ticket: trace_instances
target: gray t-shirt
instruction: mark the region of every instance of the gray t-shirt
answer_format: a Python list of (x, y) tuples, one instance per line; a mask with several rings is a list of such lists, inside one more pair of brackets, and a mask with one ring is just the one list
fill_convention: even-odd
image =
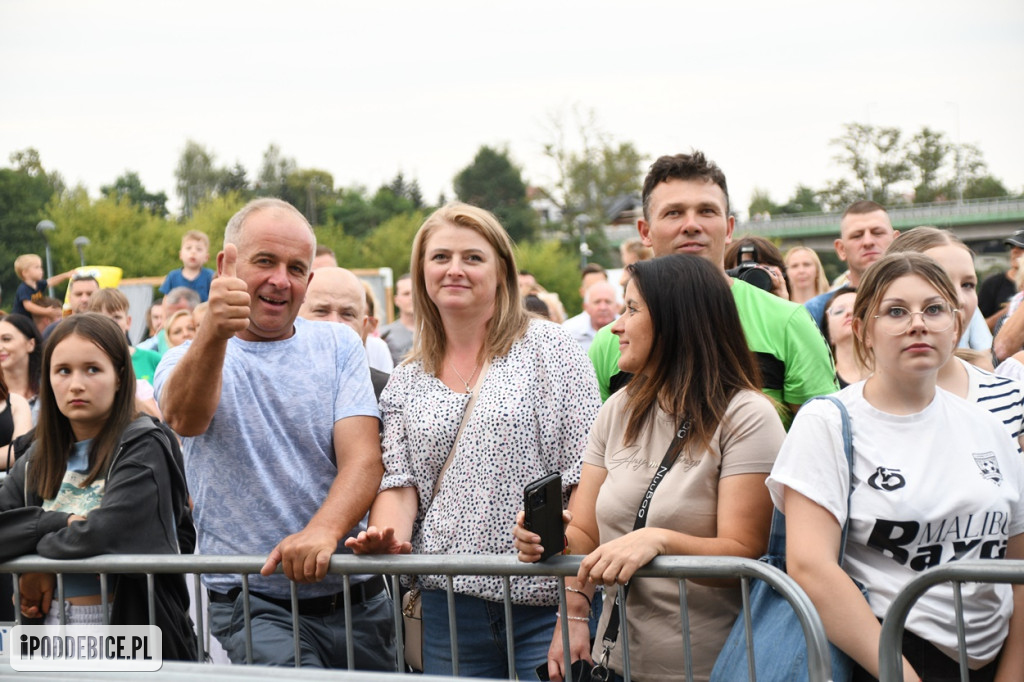
[[(219, 406), (205, 434), (183, 439), (186, 473), (195, 508), (199, 554), (266, 554), (285, 537), (302, 530), (324, 501), (337, 472), (333, 443), (333, 423), (351, 416), (379, 416), (364, 350), (358, 336), (345, 325), (296, 319), (294, 335), (286, 341), (250, 342), (230, 338), (222, 372), (223, 384)], [(269, 577), (250, 576), (251, 590), (285, 599), (290, 593), (287, 579), (280, 574)], [(190, 344), (172, 348), (162, 359), (154, 377), (157, 396)], [(302, 599), (340, 592), (341, 576), (329, 576), (318, 584), (298, 586)], [(238, 575), (205, 575), (205, 585), (223, 593), (240, 584)], [(365, 527), (365, 518), (348, 535), (353, 536)], [(348, 552), (340, 542), (337, 552)]]
[(381, 328), (380, 335), (388, 345), (395, 366), (400, 365), (406, 354), (411, 350), (413, 343), (413, 332), (404, 325), (400, 320), (396, 321)]

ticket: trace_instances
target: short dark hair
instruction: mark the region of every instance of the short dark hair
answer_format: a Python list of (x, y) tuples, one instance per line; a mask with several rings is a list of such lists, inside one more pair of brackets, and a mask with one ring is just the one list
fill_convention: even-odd
[(859, 215), (872, 213), (878, 211), (887, 212), (884, 206), (876, 202), (869, 200), (858, 200), (849, 205), (843, 212), (841, 219), (849, 215)]
[(692, 154), (665, 155), (660, 157), (652, 164), (644, 181), (642, 192), (643, 214), (646, 221), (650, 220), (649, 208), (650, 202), (650, 196), (656, 186), (669, 180), (691, 180), (698, 179), (718, 185), (725, 196), (726, 204), (726, 216), (729, 212), (729, 197), (725, 175), (721, 169), (713, 162), (708, 160), (702, 152), (694, 150)]

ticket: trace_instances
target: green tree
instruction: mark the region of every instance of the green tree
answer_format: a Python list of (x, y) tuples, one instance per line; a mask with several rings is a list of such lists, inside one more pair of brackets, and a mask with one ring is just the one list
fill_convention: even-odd
[(844, 134), (831, 140), (830, 145), (840, 148), (834, 160), (848, 168), (852, 173), (861, 192), (860, 198), (871, 199), (884, 205), (890, 202), (894, 195), (894, 186), (912, 178), (912, 170), (901, 143), (902, 134), (899, 128), (856, 123), (844, 124)]
[(221, 175), (214, 165), (215, 154), (193, 140), (188, 140), (182, 153), (175, 171), (177, 193), (183, 204), (183, 214), (185, 218), (191, 216), (197, 206), (215, 195)]
[(496, 149), (481, 145), (472, 163), (460, 171), (452, 181), (458, 200), (493, 211), (515, 242), (533, 239), (536, 235), (538, 224), (537, 218), (527, 199), (527, 187), (522, 178), (521, 170), (511, 161), (507, 149)]
[(963, 192), (963, 198), (967, 200), (987, 198), (993, 198), (1009, 196), (1009, 192), (1000, 180), (990, 175), (975, 176), (967, 180)]
[(403, 174), (400, 170), (391, 182), (386, 185), (394, 196), (408, 200), (413, 209), (418, 210), (424, 207), (421, 190), (416, 179), (410, 181), (406, 181)]
[(220, 171), (217, 183), (217, 193), (220, 195), (226, 195), (231, 193), (235, 193), (248, 199), (252, 194), (252, 189), (249, 184), (246, 170), (239, 161), (230, 169), (225, 168)]
[(267, 196), (282, 197), (286, 189), (286, 178), (298, 169), (297, 165), (294, 159), (283, 155), (278, 145), (271, 143), (263, 154), (263, 158), (256, 184), (256, 193), (261, 196)]
[(51, 202), (46, 211), (57, 227), (50, 238), (54, 255), (54, 266), (57, 271), (65, 271), (80, 264), (73, 242), (76, 237), (83, 236), (90, 240), (85, 249), (85, 260), (88, 265), (107, 265), (121, 268), (125, 277), (160, 276), (176, 266), (180, 235), (169, 229), (168, 221), (133, 203), (107, 196), (92, 202), (83, 188), (78, 188)]
[(751, 199), (748, 209), (748, 216), (750, 220), (754, 220), (757, 215), (766, 212), (770, 214), (778, 213), (778, 205), (773, 202), (768, 191), (761, 188), (755, 187), (752, 192)]
[(43, 256), (45, 249), (45, 240), (35, 229), (39, 221), (48, 217), (45, 207), (55, 193), (50, 176), (43, 169), (34, 150), (26, 150), (34, 153), (36, 164), (35, 170), (22, 167), (15, 158), (24, 152), (16, 152), (10, 156), (15, 168), (0, 168), (0, 285), (3, 294), (0, 306), (8, 310), (13, 301), (15, 292), (20, 281), (13, 269), (13, 262), (20, 254), (33, 253)]
[(336, 201), (333, 177), (329, 172), (317, 169), (295, 169), (285, 177), (283, 190), (279, 197), (295, 206), (304, 214), (311, 225), (320, 225), (322, 221), (327, 221), (328, 207)]
[(118, 201), (123, 200), (131, 203), (143, 209), (156, 216), (164, 217), (168, 214), (166, 204), (168, 199), (165, 192), (151, 193), (146, 189), (135, 171), (127, 171), (118, 177), (112, 185), (101, 186), (100, 191), (103, 195)]
[(425, 219), (425, 215), (417, 210), (392, 216), (383, 222), (362, 241), (363, 259), (363, 267), (391, 267), (396, 277), (409, 271), (412, 244), (416, 233)]
[(568, 234), (575, 237), (587, 235), (587, 239), (594, 251), (595, 259), (608, 261), (611, 255), (604, 249), (603, 228), (614, 216), (608, 216), (607, 211), (615, 201), (623, 196), (639, 194), (642, 184), (644, 156), (629, 142), (616, 142), (600, 129), (594, 111), (582, 112), (577, 107), (573, 112), (575, 123), (571, 132), (563, 114), (550, 116), (550, 133), (552, 138), (544, 147), (544, 153), (554, 164), (556, 173), (553, 181), (540, 190), (559, 210), (562, 216), (561, 227)]
[(792, 197), (785, 205), (777, 207), (778, 214), (786, 214), (821, 213), (823, 209), (817, 192), (811, 188), (805, 185), (798, 185)]
[(917, 182), (914, 191), (914, 203), (928, 203), (936, 201), (942, 193), (943, 189), (940, 182), (940, 175), (951, 149), (943, 133), (939, 131), (935, 131), (925, 126), (908, 142), (906, 153), (907, 160), (914, 170)]
[(579, 294), (580, 276), (574, 248), (568, 243), (556, 240), (525, 242), (516, 244), (516, 259), (518, 269), (530, 272), (546, 290), (557, 293), (566, 310), (581, 310), (582, 302)]
[(366, 235), (379, 223), (377, 210), (370, 202), (366, 196), (366, 188), (358, 186), (341, 190), (339, 199), (333, 205), (328, 207), (328, 223), (341, 225), (347, 235), (355, 237), (362, 237)]

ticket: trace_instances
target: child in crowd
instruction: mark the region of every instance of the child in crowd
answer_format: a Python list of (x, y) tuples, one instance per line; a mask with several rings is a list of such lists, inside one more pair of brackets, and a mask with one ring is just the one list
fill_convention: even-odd
[(159, 289), (165, 295), (177, 287), (184, 286), (194, 290), (200, 295), (200, 301), (204, 302), (208, 299), (210, 286), (215, 273), (212, 269), (204, 267), (209, 258), (209, 237), (200, 231), (190, 230), (183, 237), (179, 257), (184, 266), (168, 273)]
[(23, 254), (16, 258), (14, 265), (15, 272), (22, 282), (16, 290), (15, 299), (11, 313), (27, 316), (49, 316), (51, 311), (42, 305), (41, 301), (48, 286), (56, 285), (69, 279), (73, 275), (74, 269), (52, 277), (48, 280), (44, 276), (41, 257), (36, 254)]

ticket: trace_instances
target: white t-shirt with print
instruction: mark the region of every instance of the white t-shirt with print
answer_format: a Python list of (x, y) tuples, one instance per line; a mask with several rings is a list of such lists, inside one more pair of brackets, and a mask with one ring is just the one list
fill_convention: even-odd
[[(1004, 426), (988, 412), (939, 388), (930, 406), (915, 415), (893, 415), (876, 410), (863, 398), (863, 381), (836, 394), (850, 413), (854, 454), (850, 523), (844, 570), (868, 588), (870, 606), (877, 617), (883, 617), (900, 588), (927, 568), (957, 559), (997, 559), (1003, 556), (1008, 538), (1024, 531), (1024, 472), (1019, 447), (1007, 437)], [(846, 522), (849, 479), (837, 407), (826, 400), (805, 404), (796, 417), (767, 482), (775, 505), (784, 513), (783, 496), (785, 486), (799, 492), (832, 513), (841, 525)], [(1011, 586), (1003, 584), (967, 583), (962, 586), (968, 634), (967, 649), (972, 668), (997, 656), (1007, 633), (1012, 606)], [(908, 616), (907, 629), (955, 657), (957, 649), (952, 584), (946, 583), (933, 587), (921, 597)]]

